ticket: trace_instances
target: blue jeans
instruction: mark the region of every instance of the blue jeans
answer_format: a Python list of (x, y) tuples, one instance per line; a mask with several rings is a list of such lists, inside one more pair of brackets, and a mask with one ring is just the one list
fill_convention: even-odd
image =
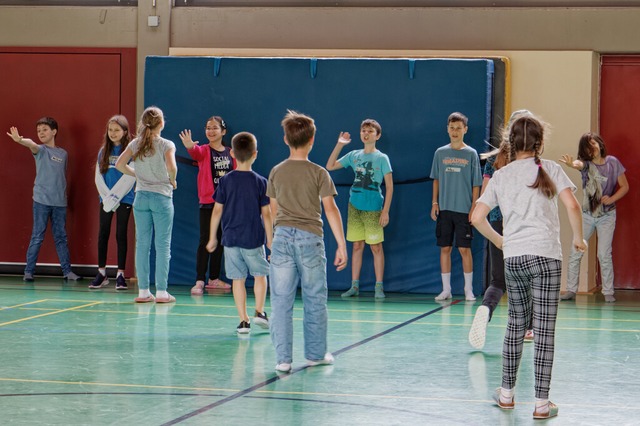
[(271, 263), (270, 267), (271, 287), (270, 297), (272, 312), (270, 322), (271, 337), (276, 353), (277, 363), (292, 363), (293, 329), (293, 308), (299, 281), (301, 285), (303, 309), (304, 351), (306, 360), (322, 360), (327, 350), (327, 297), (326, 260), (323, 237), (296, 228), (288, 227), (276, 227), (271, 252)]
[[(612, 242), (615, 230), (616, 216), (616, 210), (614, 209), (595, 219), (589, 212), (583, 212), (582, 216), (583, 220), (583, 238), (588, 241), (594, 232), (597, 232), (597, 255), (599, 263), (601, 276), (602, 292), (605, 295), (614, 295), (614, 275), (612, 259)], [(572, 249), (569, 260), (567, 280), (567, 290), (576, 293), (578, 289), (580, 269), (580, 265), (583, 253)]]
[(70, 255), (68, 247), (66, 229), (66, 207), (59, 207), (46, 205), (33, 201), (33, 227), (30, 242), (27, 251), (25, 273), (34, 273), (37, 260), (49, 219), (51, 219), (55, 246), (64, 277), (71, 272)]
[(146, 191), (138, 191), (134, 200), (133, 208), (136, 227), (136, 267), (139, 289), (145, 290), (149, 289), (150, 281), (150, 257), (152, 234), (155, 234), (155, 250), (156, 254), (155, 271), (155, 283), (157, 291), (166, 291), (168, 284), (170, 253), (174, 209), (172, 198), (157, 193)]

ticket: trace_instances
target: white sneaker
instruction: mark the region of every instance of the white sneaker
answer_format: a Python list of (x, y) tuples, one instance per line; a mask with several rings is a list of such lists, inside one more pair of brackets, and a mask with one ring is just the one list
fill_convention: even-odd
[(465, 300), (468, 301), (475, 301), (476, 299), (476, 298), (471, 291), (470, 293), (465, 293)]
[(436, 301), (442, 301), (447, 300), (452, 298), (452, 296), (450, 292), (444, 291), (437, 296), (435, 298)]
[(324, 357), (323, 359), (319, 360), (311, 361), (313, 360), (307, 360), (307, 365), (309, 366), (330, 365), (334, 363), (334, 358), (332, 354), (328, 352), (327, 352)]
[(290, 372), (292, 368), (292, 365), (289, 363), (280, 363), (276, 365), (275, 370), (279, 372), (286, 373)]
[(476, 349), (481, 349), (484, 347), (486, 338), (486, 330), (488, 322), (489, 322), (490, 310), (487, 306), (481, 305), (476, 311), (476, 312), (468, 338), (470, 345)]

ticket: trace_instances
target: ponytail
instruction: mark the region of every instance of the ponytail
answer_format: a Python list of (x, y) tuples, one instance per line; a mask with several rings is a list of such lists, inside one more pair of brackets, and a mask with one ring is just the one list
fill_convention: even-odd
[(154, 155), (155, 151), (155, 147), (153, 143), (154, 136), (154, 131), (162, 126), (164, 122), (162, 111), (158, 107), (151, 106), (144, 110), (138, 125), (138, 151), (133, 155), (133, 159), (136, 160), (145, 157)]

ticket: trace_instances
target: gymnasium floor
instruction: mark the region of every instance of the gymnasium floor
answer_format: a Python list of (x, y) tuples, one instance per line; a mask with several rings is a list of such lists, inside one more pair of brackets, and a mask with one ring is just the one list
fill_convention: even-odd
[[(117, 294), (112, 287), (90, 292), (87, 281), (72, 285), (55, 278), (38, 278), (34, 285), (25, 285), (19, 277), (0, 277), (0, 424), (18, 425), (522, 425), (533, 424), (532, 344), (526, 344), (520, 371), (515, 410), (504, 412), (491, 404), (491, 393), (500, 383), (502, 341), (506, 319), (506, 300), (499, 306), (489, 327), (485, 350), (473, 351), (466, 339), (478, 303), (458, 300), (441, 305), (433, 301), (433, 295), (390, 295), (382, 302), (375, 302), (369, 293), (352, 300), (342, 300), (337, 292), (330, 295), (329, 344), (336, 358), (336, 365), (305, 368), (302, 350), (301, 302), (298, 298), (295, 312), (294, 371), (280, 376), (274, 372), (275, 360), (268, 332), (254, 329), (249, 337), (239, 338), (234, 331), (238, 322), (231, 292), (212, 292), (200, 298), (188, 295), (189, 287), (169, 288), (178, 299), (175, 305), (133, 304), (134, 290)], [(559, 417), (546, 421), (558, 425), (640, 425), (640, 292), (618, 292), (616, 304), (604, 304), (601, 295), (579, 296), (577, 302), (561, 302), (551, 397), (560, 407)]]

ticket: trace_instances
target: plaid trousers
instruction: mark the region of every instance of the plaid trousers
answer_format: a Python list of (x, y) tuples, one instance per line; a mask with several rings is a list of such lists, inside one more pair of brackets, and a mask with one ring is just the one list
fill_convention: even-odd
[(559, 300), (562, 264), (560, 260), (531, 255), (505, 258), (505, 275), (508, 297), (508, 319), (503, 348), (503, 364), (502, 387), (506, 389), (514, 389), (523, 348), (523, 342), (529, 318), (533, 309), (535, 397), (548, 400), (554, 355), (554, 347), (555, 329)]

